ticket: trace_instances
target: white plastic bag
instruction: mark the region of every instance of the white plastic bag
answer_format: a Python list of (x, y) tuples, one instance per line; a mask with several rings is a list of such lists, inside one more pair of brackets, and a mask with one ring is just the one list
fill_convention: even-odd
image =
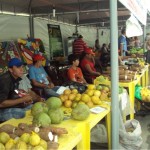
[(120, 128), (119, 132), (119, 136), (120, 148), (123, 149), (123, 148), (129, 150), (133, 150), (137, 149), (136, 150), (140, 149), (141, 146), (143, 141), (141, 136), (142, 130), (141, 132), (141, 127), (139, 121), (138, 121), (134, 119), (132, 120), (130, 120), (126, 121), (123, 128)]
[(107, 143), (107, 134), (106, 127), (102, 124), (97, 124), (91, 131), (91, 142), (98, 143)]

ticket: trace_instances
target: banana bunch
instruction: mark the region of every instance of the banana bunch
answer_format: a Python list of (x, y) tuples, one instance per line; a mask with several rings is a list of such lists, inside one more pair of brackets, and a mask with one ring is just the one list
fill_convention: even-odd
[(144, 67), (145, 63), (146, 62), (142, 59), (138, 58), (137, 57), (138, 63), (141, 67)]
[(146, 102), (150, 102), (150, 89), (146, 88), (148, 87), (143, 87), (141, 90), (141, 94), (142, 100)]

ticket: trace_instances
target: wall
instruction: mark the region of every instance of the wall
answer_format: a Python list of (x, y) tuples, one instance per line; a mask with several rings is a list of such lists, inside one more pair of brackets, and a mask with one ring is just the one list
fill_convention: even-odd
[(9, 40), (17, 40), (19, 38), (27, 38), (27, 33), (29, 36), (30, 31), (29, 30), (29, 21), (28, 17), (17, 16), (7, 15), (0, 15), (0, 41)]

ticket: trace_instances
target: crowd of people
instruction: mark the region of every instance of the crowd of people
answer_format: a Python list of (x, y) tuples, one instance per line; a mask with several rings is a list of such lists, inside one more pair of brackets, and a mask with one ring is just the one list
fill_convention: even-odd
[[(24, 73), (24, 68), (26, 64), (18, 58), (12, 58), (8, 63), (8, 71), (0, 76), (0, 122), (8, 120), (12, 118), (21, 118), (25, 116), (26, 111), (32, 107), (32, 104), (38, 101), (43, 101), (48, 98), (52, 96), (59, 96), (57, 91), (61, 85), (57, 86), (54, 85), (53, 82), (45, 70), (42, 65), (44, 58), (41, 54), (34, 54), (32, 60), (33, 58), (33, 64), (29, 68), (28, 73), (28, 78)], [(73, 53), (68, 56), (69, 68), (67, 71), (67, 77), (69, 81), (78, 82), (84, 84), (94, 83), (92, 82), (96, 77), (101, 75), (102, 71), (102, 67), (106, 65), (110, 62), (110, 44), (103, 43), (101, 48), (98, 38), (95, 41), (95, 48), (93, 49), (89, 47), (83, 39), (83, 35), (79, 35), (77, 39), (73, 43)], [(124, 56), (128, 55), (128, 50), (126, 34), (124, 28), (121, 33), (122, 33), (118, 40), (118, 51), (120, 54), (120, 56)], [(130, 46), (141, 47), (140, 42), (137, 37), (133, 37), (135, 38), (130, 38)], [(150, 57), (150, 38), (147, 37), (146, 42), (146, 47), (148, 51), (146, 55)], [(37, 94), (36, 90), (42, 90), (44, 93), (44, 98), (39, 94)]]

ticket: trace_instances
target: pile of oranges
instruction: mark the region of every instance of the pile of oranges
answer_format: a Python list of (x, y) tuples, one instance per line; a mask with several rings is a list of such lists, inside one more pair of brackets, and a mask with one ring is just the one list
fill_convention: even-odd
[(102, 100), (108, 99), (108, 92), (110, 92), (108, 88), (106, 90), (106, 87), (101, 89), (102, 90), (95, 88), (97, 87), (93, 84), (89, 84), (87, 87), (87, 89), (84, 93), (80, 94), (77, 89), (68, 89), (64, 90), (63, 94), (60, 95), (60, 98), (64, 106), (68, 108), (74, 108), (78, 103), (82, 103), (86, 104), (89, 108), (91, 108), (95, 105), (100, 105), (102, 102)]

